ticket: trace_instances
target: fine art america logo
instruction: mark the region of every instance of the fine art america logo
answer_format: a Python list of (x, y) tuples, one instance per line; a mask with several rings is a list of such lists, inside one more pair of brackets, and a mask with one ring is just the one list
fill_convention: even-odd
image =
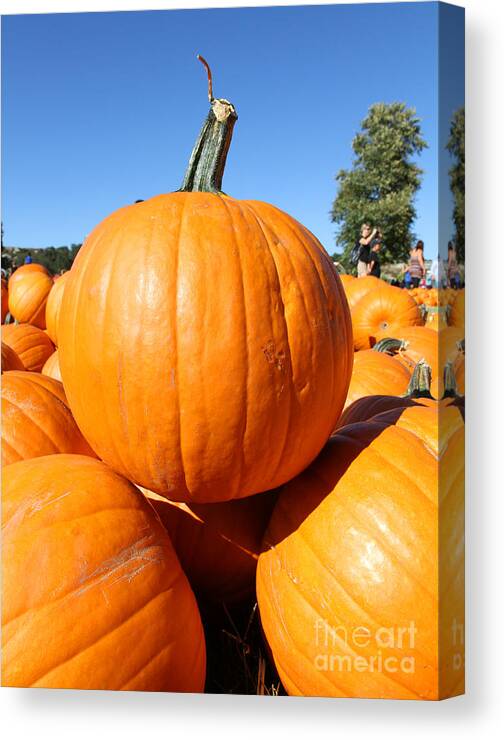
[[(411, 674), (415, 672), (415, 644), (418, 630), (413, 620), (404, 626), (382, 626), (374, 630), (362, 625), (349, 628), (343, 625), (334, 628), (326, 620), (318, 619), (315, 623), (315, 642), (317, 653), (314, 662), (315, 668), (320, 671), (342, 672), (346, 671), (369, 672), (407, 673)], [(463, 626), (455, 619), (452, 626), (452, 648), (463, 648)], [(456, 651), (453, 657), (453, 668), (457, 670), (462, 668), (463, 664), (462, 652)], [(366, 656), (358, 654), (359, 650), (371, 648), (371, 654)], [(402, 655), (390, 655), (390, 649), (401, 651)], [(343, 652), (337, 653), (337, 648)]]

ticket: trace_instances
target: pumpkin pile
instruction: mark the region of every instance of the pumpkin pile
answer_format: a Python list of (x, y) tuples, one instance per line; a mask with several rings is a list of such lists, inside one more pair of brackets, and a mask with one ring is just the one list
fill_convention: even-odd
[[(322, 245), (301, 223), (267, 202), (235, 199), (222, 192), (222, 178), (237, 114), (229, 100), (213, 98), (210, 68), (201, 57), (208, 74), (210, 109), (194, 149), (180, 190), (118, 209), (91, 231), (70, 271), (56, 281), (39, 265), (22, 266), (9, 279), (2, 330), (3, 624), (3, 685), (159, 691), (216, 691), (436, 699), (461, 690), (463, 676), (454, 659), (455, 647), (440, 650), (454, 619), (463, 620), (463, 486), (463, 400), (463, 331), (456, 324), (438, 332), (425, 326), (415, 297), (376, 278), (340, 278)], [(448, 558), (438, 563), (438, 548), (446, 546)]]

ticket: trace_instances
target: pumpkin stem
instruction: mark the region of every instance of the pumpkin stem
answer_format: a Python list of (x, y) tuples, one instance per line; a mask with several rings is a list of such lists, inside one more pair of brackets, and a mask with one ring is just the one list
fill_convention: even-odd
[(387, 337), (380, 340), (373, 346), (373, 350), (378, 352), (392, 355), (406, 348), (406, 344), (403, 340), (392, 338)]
[(458, 393), (456, 378), (453, 367), (453, 363), (451, 361), (447, 361), (444, 368), (443, 375), (444, 391), (443, 398), (457, 398), (459, 394)]
[(228, 152), (231, 143), (234, 125), (238, 117), (234, 106), (227, 99), (217, 99), (213, 98), (212, 75), (211, 70), (205, 59), (198, 54), (198, 58), (206, 68), (208, 80), (208, 95), (211, 107), (193, 149), (180, 191), (185, 192), (199, 192), (222, 193), (222, 181)]
[(432, 377), (432, 372), (430, 367), (426, 361), (422, 359), (417, 364), (414, 369), (406, 392), (402, 397), (413, 398), (425, 398), (434, 399), (430, 392), (430, 388)]
[(208, 98), (210, 103), (212, 103), (213, 99), (212, 74), (211, 70), (207, 62), (202, 55), (198, 54), (197, 58), (204, 66), (206, 68), (208, 81)]

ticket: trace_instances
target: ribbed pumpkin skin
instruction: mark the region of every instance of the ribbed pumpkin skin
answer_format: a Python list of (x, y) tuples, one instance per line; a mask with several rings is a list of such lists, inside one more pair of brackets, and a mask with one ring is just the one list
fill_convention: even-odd
[(374, 395), (392, 395), (397, 396), (406, 392), (410, 378), (410, 373), (402, 364), (389, 355), (371, 350), (366, 350), (355, 353), (353, 370), (350, 384), (344, 407), (345, 409), (356, 400), (365, 396)]
[(49, 276), (49, 271), (42, 265), (38, 263), (29, 263), (21, 266), (14, 271), (11, 275), (8, 281), (9, 292), (11, 288), (17, 281), (24, 278), (27, 274), (32, 273), (41, 273)]
[(415, 301), (406, 291), (387, 285), (382, 281), (380, 285), (365, 295), (352, 309), (352, 321), (354, 340), (354, 346), (356, 350), (368, 349), (373, 345), (378, 335), (395, 336), (395, 331), (402, 327), (418, 325), (422, 324), (420, 312)]
[(3, 278), (1, 278), (1, 323), (3, 323), (5, 319), (8, 312), (8, 292), (7, 281)]
[[(459, 537), (463, 528), (463, 457), (453, 456), (451, 472), (441, 484), (441, 541), (443, 556), (439, 573), (438, 504), (439, 470), (435, 453), (416, 434), (376, 418), (369, 422), (346, 426), (333, 436), (315, 462), (301, 475), (283, 487), (265, 538), (265, 550), (258, 559), (257, 592), (262, 625), (281, 679), (287, 691), (292, 695), (383, 698), (435, 699), (463, 690), (463, 672), (455, 670), (447, 628), (454, 618), (463, 623), (463, 562), (460, 545), (450, 540), (450, 526)], [(463, 435), (463, 428), (458, 428), (451, 438), (447, 456)], [(440, 654), (438, 646), (438, 628), (447, 640)], [(438, 674), (441, 662), (446, 672), (442, 685)], [(414, 659), (414, 663), (399, 663), (404, 658)], [(382, 657), (382, 668), (377, 668), (378, 655)], [(385, 663), (390, 656), (398, 661)]]
[(352, 364), (350, 316), (339, 278), (319, 242), (299, 223), (273, 206), (255, 201), (238, 201), (211, 193), (177, 193), (160, 196), (119, 210), (103, 221), (88, 237), (66, 283), (58, 328), (61, 373), (72, 410), (81, 430), (102, 459), (137, 484), (175, 500), (206, 503), (248, 496), (271, 488), (294, 476), (318, 454), (339, 416), (346, 395)]
[(62, 380), (59, 364), (59, 354), (57, 350), (51, 354), (45, 363), (41, 371), (43, 375), (45, 375), (61, 382)]
[(8, 345), (17, 353), (27, 371), (40, 372), (44, 364), (48, 358), (54, 351), (54, 345), (46, 333), (42, 330), (29, 324), (10, 324), (2, 326), (1, 338), (4, 343)]
[(147, 501), (137, 489), (98, 460), (76, 455), (56, 455), (14, 464), (3, 469), (3, 624), (2, 677), (4, 686), (128, 690), (201, 692), (205, 677), (205, 643), (197, 605), (167, 535)]
[(170, 502), (156, 494), (143, 489), (167, 530), (183, 569), (195, 593), (213, 604), (235, 604), (254, 593), (256, 567), (264, 534), (276, 500), (276, 494), (269, 492), (238, 500), (212, 504), (187, 504)]
[(73, 453), (94, 456), (93, 452), (79, 430), (68, 406), (62, 384), (58, 381), (38, 373), (10, 371), (3, 374), (1, 393), (2, 425), (2, 467), (21, 460), (60, 453)]
[(47, 274), (40, 271), (31, 271), (9, 284), (9, 312), (19, 323), (28, 323), (38, 327), (44, 330), (46, 325), (45, 314), (47, 299), (53, 285), (53, 279)]
[(25, 369), (23, 364), (16, 352), (8, 345), (2, 341), (1, 346), (1, 369), (2, 373), (6, 371), (15, 370), (22, 371)]
[(58, 320), (61, 307), (61, 303), (66, 282), (68, 278), (69, 272), (66, 272), (57, 279), (54, 282), (48, 297), (46, 307), (46, 314), (45, 314), (47, 333), (55, 345), (58, 346), (57, 331)]
[(383, 281), (373, 276), (366, 276), (361, 278), (356, 278), (344, 282), (344, 289), (351, 311), (355, 307), (360, 300), (372, 290), (383, 284)]

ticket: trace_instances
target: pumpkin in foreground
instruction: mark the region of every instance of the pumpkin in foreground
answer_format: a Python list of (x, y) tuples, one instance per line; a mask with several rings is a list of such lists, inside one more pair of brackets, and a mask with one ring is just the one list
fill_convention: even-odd
[(257, 570), (257, 596), (263, 628), (281, 679), (289, 694), (311, 696), (437, 699), (463, 692), (463, 669), (456, 660), (457, 646), (453, 641), (453, 624), (464, 624), (463, 526), (463, 463), (464, 427), (456, 408), (438, 447), (438, 411), (433, 407), (409, 407), (400, 412), (404, 427), (385, 416), (339, 429), (310, 468), (282, 488), (265, 539)]
[(317, 239), (298, 221), (268, 203), (252, 200), (239, 201), (222, 193), (221, 180), (237, 112), (228, 101), (212, 99), (210, 113), (194, 149), (181, 190), (119, 209), (99, 224), (87, 238), (71, 270), (65, 286), (58, 329), (61, 374), (73, 414), (81, 430), (102, 459), (137, 484), (174, 500), (207, 503), (244, 497), (273, 488), (298, 474), (315, 458), (334, 428), (345, 401), (352, 365), (352, 337), (349, 311), (342, 287), (331, 260)]
[(196, 594), (212, 604), (236, 604), (254, 593), (256, 568), (264, 534), (276, 499), (275, 493), (269, 492), (237, 500), (211, 504), (188, 504), (171, 502), (156, 494), (142, 489), (167, 530), (185, 573)]
[(202, 692), (205, 678), (205, 644), (198, 606), (166, 533), (148, 502), (135, 487), (97, 460), (78, 455), (54, 455), (9, 465), (3, 471), (3, 500), (2, 507), (3, 551), (2, 676), (3, 686), (153, 691)]
[(94, 456), (93, 452), (79, 430), (69, 408), (61, 382), (41, 374), (23, 371), (8, 371), (2, 375), (1, 402), (2, 421), (1, 436), (1, 452), (2, 466), (22, 460), (60, 453), (73, 453)]

